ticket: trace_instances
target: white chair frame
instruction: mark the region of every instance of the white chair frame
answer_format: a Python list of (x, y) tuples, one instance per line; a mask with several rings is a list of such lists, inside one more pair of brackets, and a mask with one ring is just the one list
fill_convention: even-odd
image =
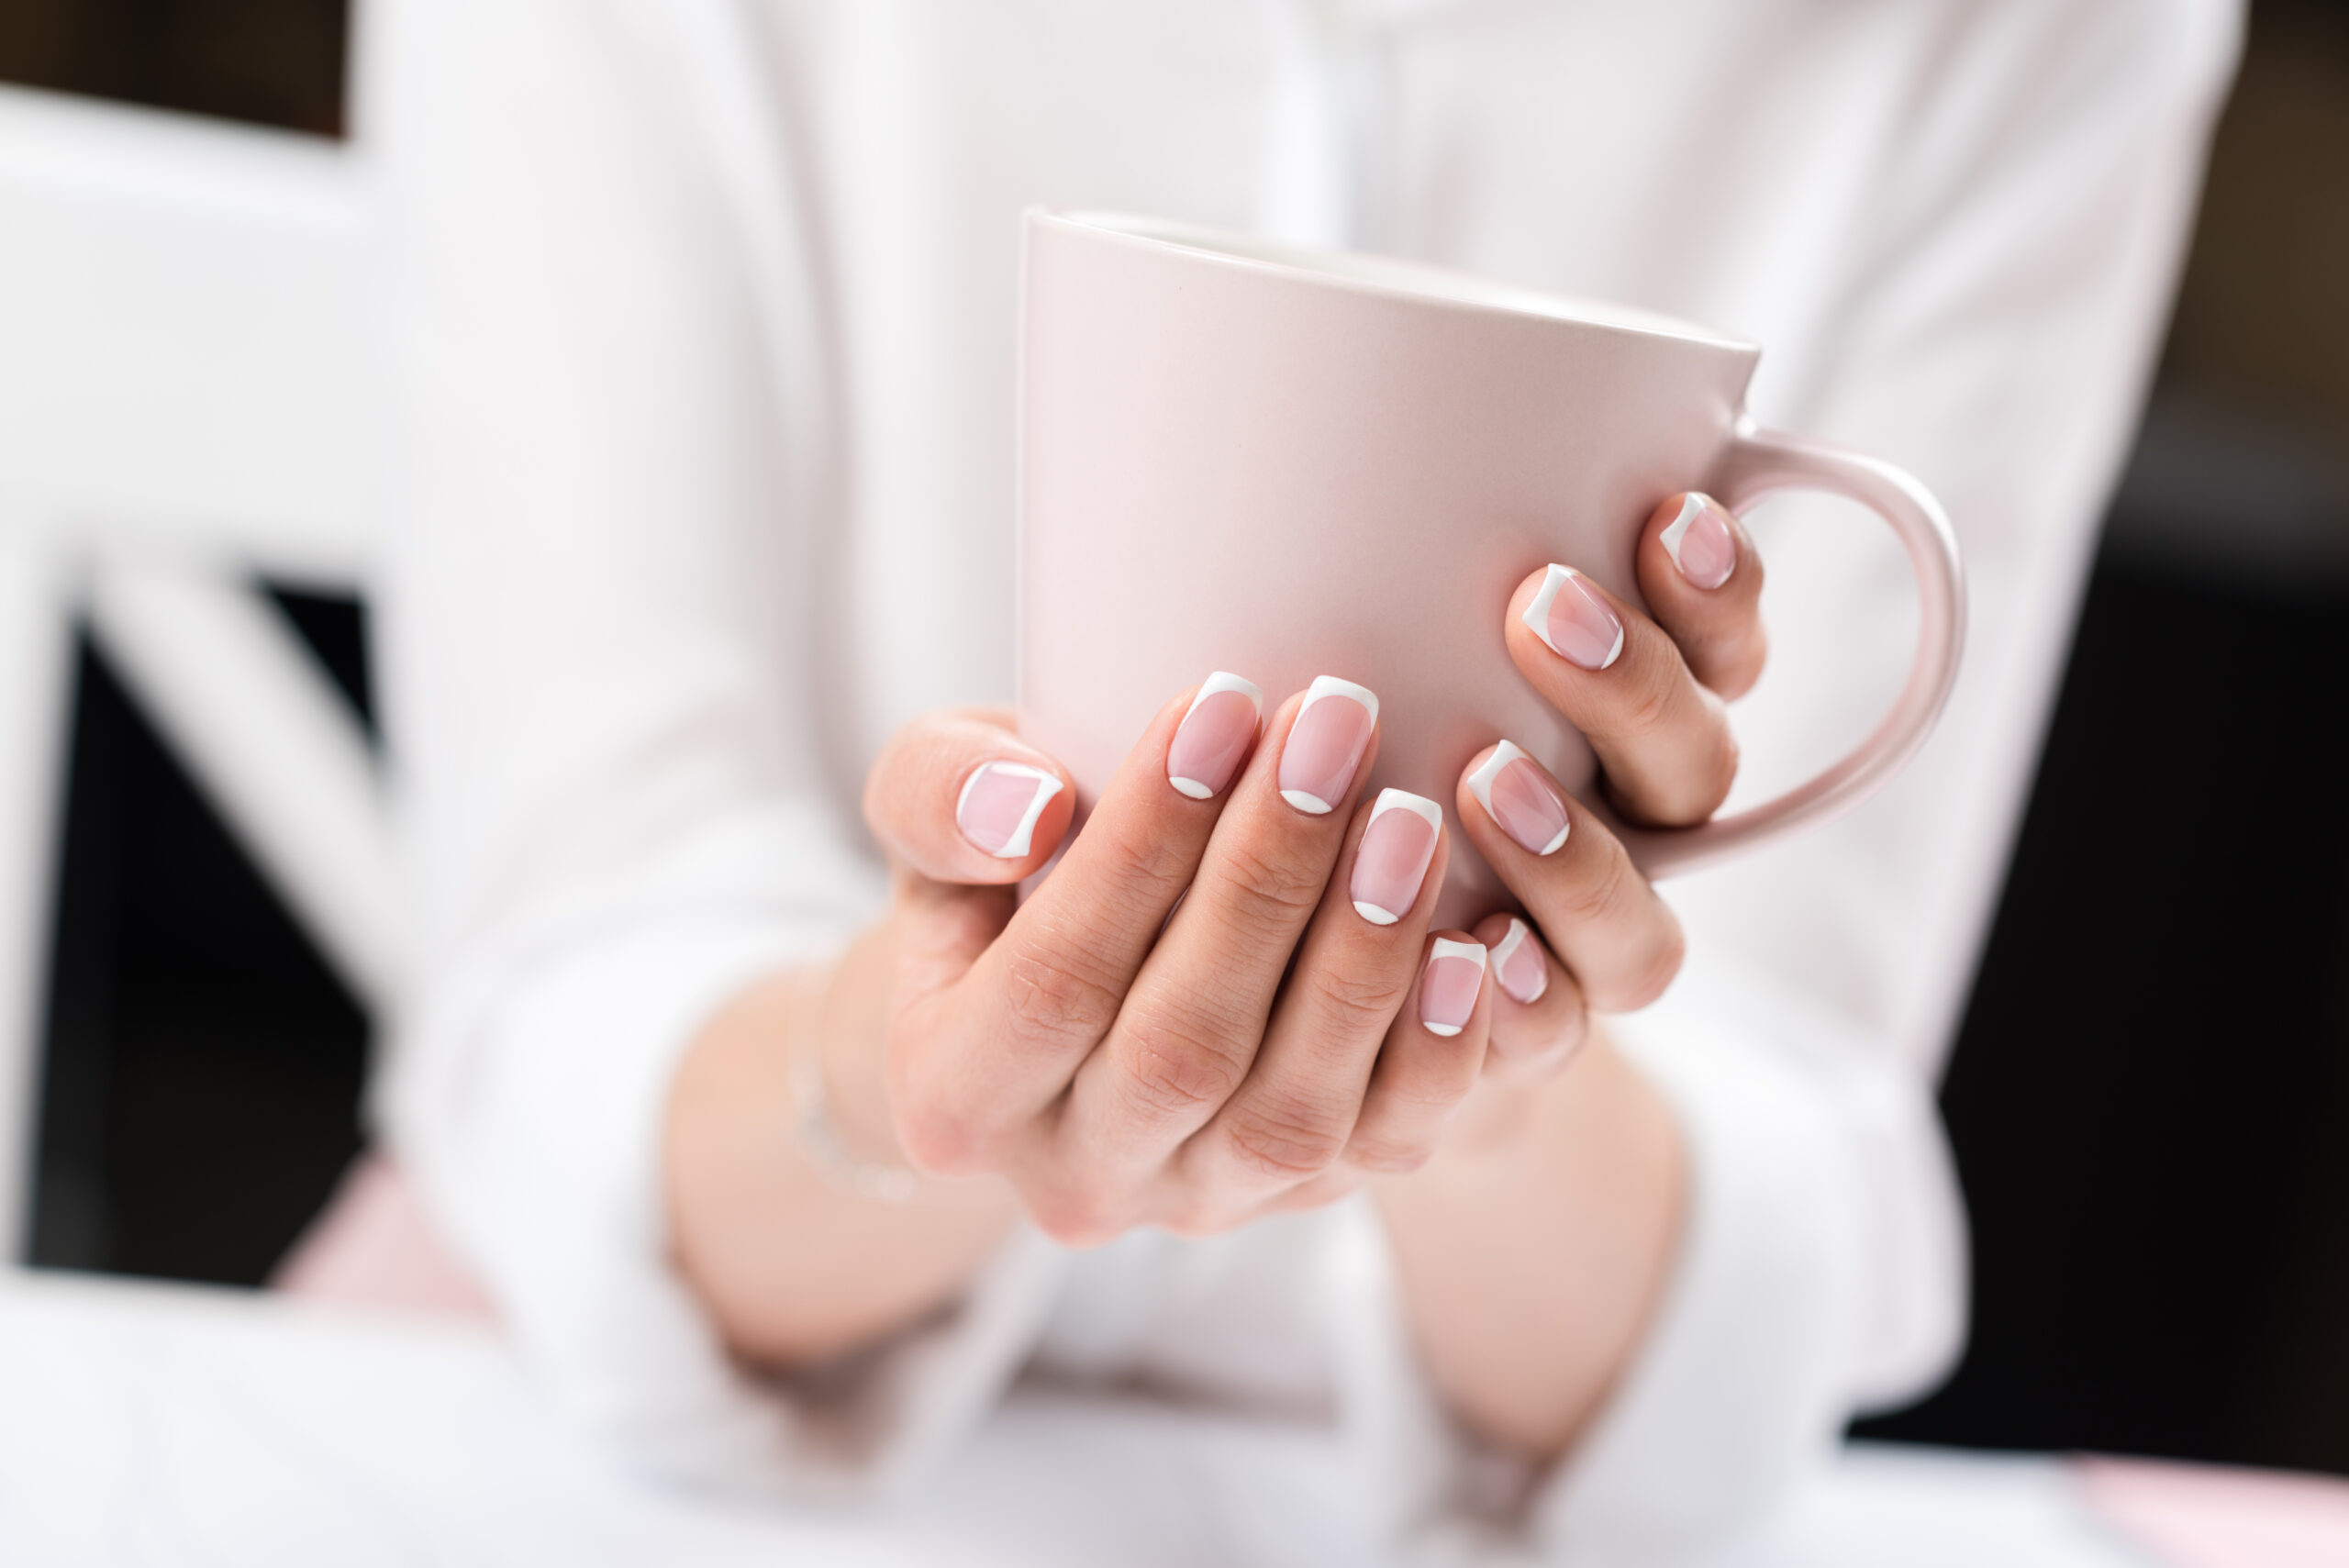
[(379, 1018), (401, 972), (397, 881), (379, 766), (350, 706), (254, 580), (362, 593), (371, 581), (389, 501), (385, 387), (374, 293), (375, 228), (362, 157), (347, 145), (0, 86), (0, 1262), (22, 1261), (28, 1240), (42, 1028), (65, 779), (74, 629), (84, 625), (143, 711), (333, 967)]

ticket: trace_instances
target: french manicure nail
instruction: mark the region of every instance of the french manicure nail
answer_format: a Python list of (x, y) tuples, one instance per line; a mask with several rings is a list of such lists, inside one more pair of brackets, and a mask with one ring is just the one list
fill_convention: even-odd
[(1375, 724), (1379, 700), (1368, 688), (1325, 674), (1313, 680), (1284, 745), (1278, 778), (1280, 794), (1293, 807), (1311, 815), (1328, 815), (1345, 795)]
[(1424, 1028), (1431, 1033), (1444, 1038), (1457, 1037), (1472, 1017), (1486, 972), (1487, 954), (1483, 944), (1438, 938), (1433, 941), (1420, 984), (1420, 1018)]
[(1532, 1005), (1545, 993), (1548, 984), (1547, 962), (1538, 943), (1532, 940), (1530, 929), (1523, 921), (1512, 917), (1504, 939), (1492, 952), (1491, 967), (1504, 992), (1522, 1005)]
[(956, 822), (966, 838), (991, 855), (1009, 861), (1026, 856), (1031, 849), (1034, 827), (1047, 803), (1063, 788), (1060, 779), (1051, 773), (1022, 763), (998, 761), (985, 763), (968, 776), (957, 802)]
[(1661, 541), (1682, 575), (1695, 586), (1709, 591), (1726, 583), (1735, 566), (1735, 542), (1726, 521), (1701, 495), (1692, 492), (1686, 496), (1676, 517), (1661, 534)]
[(1391, 787), (1381, 791), (1358, 848), (1350, 884), (1350, 895), (1358, 913), (1375, 925), (1393, 925), (1416, 904), (1436, 845), (1442, 813), (1434, 801)]
[(1256, 685), (1235, 674), (1217, 671), (1201, 686), (1177, 728), (1166, 754), (1169, 784), (1184, 795), (1199, 800), (1210, 798), (1229, 784), (1256, 732), (1262, 708), (1262, 692)]
[(1564, 805), (1538, 766), (1515, 744), (1503, 739), (1468, 781), (1472, 793), (1489, 817), (1521, 848), (1542, 857), (1554, 853), (1567, 840), (1571, 825)]
[(1522, 616), (1523, 622), (1554, 652), (1584, 669), (1596, 671), (1609, 668), (1620, 657), (1624, 644), (1624, 628), (1612, 609), (1580, 573), (1564, 565), (1551, 564), (1540, 590)]

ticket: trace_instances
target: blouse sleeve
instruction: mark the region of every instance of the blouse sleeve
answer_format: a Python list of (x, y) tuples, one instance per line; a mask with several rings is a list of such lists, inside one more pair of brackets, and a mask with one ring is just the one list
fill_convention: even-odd
[(807, 462), (751, 273), (768, 262), (727, 191), (691, 38), (716, 6), (633, 6), (599, 0), (411, 0), (371, 8), (366, 139), (385, 189), (407, 483), (384, 605), (387, 706), (424, 942), (378, 1105), (397, 1155), (557, 1397), (641, 1466), (758, 1485), (844, 1485), (901, 1473), (982, 1410), (1033, 1339), (1055, 1264), (1031, 1240), (1012, 1242), (955, 1315), (877, 1355), (852, 1397), (809, 1407), (737, 1371), (668, 1261), (659, 1164), (661, 1118), (676, 1062), (705, 1020), (756, 975), (828, 954), (880, 906), (879, 867), (829, 802), (804, 555), (814, 529), (793, 511)]
[[(1609, 1025), (1675, 1107), (1693, 1172), (1685, 1241), (1647, 1341), (1580, 1447), (1531, 1488), (1481, 1487), (1485, 1505), (1510, 1497), (1546, 1561), (1652, 1562), (1755, 1518), (1858, 1412), (1910, 1398), (1944, 1373), (1962, 1340), (1965, 1287), (1962, 1209), (1931, 1095), (1995, 894), (2112, 481), (2154, 355), (2237, 38), (2231, 0), (1979, 6), (1934, 55), (1898, 119), (1868, 232), (1854, 237), (1846, 287), (1819, 345), (1794, 375), (1756, 393), (1766, 420), (1882, 455), (1910, 468), (1942, 498), (1961, 534), (1971, 590), (1966, 664), (1955, 697), (1925, 753), (1897, 782), (1850, 817), (1665, 889), (1690, 929), (1690, 961), (1672, 994), (1650, 1012)], [(1793, 621), (1834, 627), (1818, 664), (1778, 662), (1736, 726), (1760, 771), (1799, 776), (1874, 716), (1856, 699), (1841, 710), (1808, 696), (1837, 684), (1833, 661), (1897, 674), (1911, 641), (1905, 566), (1842, 570), (1850, 535), (1813, 555), (1798, 513), (1764, 538), (1773, 635)], [(1406, 1523), (1441, 1535), (1479, 1529), (1479, 1462), (1419, 1380), (1388, 1294), (1352, 1288), (1346, 1299), (1382, 1305), (1386, 1326), (1344, 1334), (1357, 1425)]]

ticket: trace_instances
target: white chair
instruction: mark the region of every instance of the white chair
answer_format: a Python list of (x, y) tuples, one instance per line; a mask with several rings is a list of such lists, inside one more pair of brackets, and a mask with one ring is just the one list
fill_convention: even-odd
[(362, 161), (349, 146), (0, 86), (0, 1261), (21, 1261), (27, 1241), (42, 1006), (64, 779), (73, 626), (84, 623), (148, 717), (335, 969), (379, 1018), (400, 967), (395, 870), (377, 769), (355, 715), (306, 647), (252, 584), (259, 574), (305, 586), (365, 589), (387, 505), (385, 398), (373, 305), (373, 231)]

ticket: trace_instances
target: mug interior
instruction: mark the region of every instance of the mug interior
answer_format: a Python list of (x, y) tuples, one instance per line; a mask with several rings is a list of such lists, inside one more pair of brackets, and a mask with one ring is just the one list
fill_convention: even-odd
[(1754, 346), (1657, 312), (1497, 282), (1453, 269), (1386, 256), (1294, 246), (1252, 235), (1125, 214), (1086, 210), (1040, 209), (1041, 217), (1122, 237), (1179, 247), (1257, 265), (1293, 270), (1405, 296), (1667, 338), (1751, 354)]

